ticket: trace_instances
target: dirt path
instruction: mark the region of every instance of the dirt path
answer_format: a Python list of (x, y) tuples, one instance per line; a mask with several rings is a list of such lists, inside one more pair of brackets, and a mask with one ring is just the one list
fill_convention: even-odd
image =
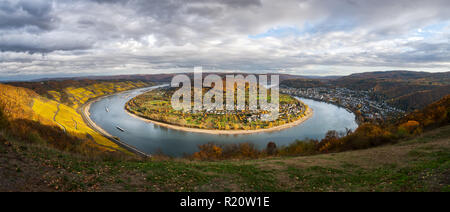
[(79, 126), (77, 124), (79, 123), (75, 122), (77, 121), (73, 119), (73, 116), (72, 119), (74, 123), (75, 130), (78, 130), (77, 126)]
[(60, 110), (60, 103), (58, 103), (57, 108), (57, 110), (54, 115), (53, 120), (53, 121), (59, 125), (63, 130), (65, 132), (66, 132), (66, 128), (60, 123), (56, 121), (56, 117), (58, 114)]

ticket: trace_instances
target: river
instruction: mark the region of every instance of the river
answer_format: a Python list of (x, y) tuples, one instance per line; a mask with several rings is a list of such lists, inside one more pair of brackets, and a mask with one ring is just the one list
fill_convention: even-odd
[[(161, 152), (167, 155), (177, 157), (186, 154), (191, 154), (198, 151), (198, 145), (210, 142), (221, 144), (232, 143), (251, 142), (259, 149), (265, 148), (268, 142), (273, 141), (279, 146), (283, 145), (287, 145), (297, 140), (301, 140), (310, 138), (315, 139), (322, 139), (329, 130), (345, 131), (346, 128), (354, 130), (358, 126), (355, 120), (355, 115), (343, 108), (335, 105), (304, 98), (298, 98), (313, 109), (314, 113), (311, 118), (299, 125), (279, 131), (250, 134), (236, 135), (217, 135), (187, 132), (170, 129), (132, 117), (124, 109), (125, 103), (132, 98), (156, 87), (131, 90), (102, 98), (92, 103), (89, 110), (91, 119), (100, 127), (113, 136), (119, 137), (121, 141), (135, 147), (141, 151), (149, 154), (153, 154)], [(117, 129), (118, 125), (122, 130)]]

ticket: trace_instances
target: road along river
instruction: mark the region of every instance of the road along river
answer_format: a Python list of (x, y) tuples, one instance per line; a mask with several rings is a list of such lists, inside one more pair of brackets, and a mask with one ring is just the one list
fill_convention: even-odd
[(313, 139), (322, 139), (327, 131), (331, 130), (344, 131), (347, 129), (356, 129), (358, 125), (355, 120), (355, 115), (343, 108), (335, 105), (308, 99), (298, 98), (309, 106), (314, 111), (311, 117), (300, 124), (283, 130), (250, 134), (230, 135), (210, 134), (182, 131), (163, 127), (130, 115), (124, 108), (126, 102), (138, 95), (161, 86), (137, 89), (119, 93), (97, 99), (87, 104), (86, 110), (81, 111), (89, 117), (90, 125), (107, 136), (119, 138), (122, 145), (130, 148), (136, 152), (144, 153), (149, 155), (161, 152), (167, 155), (178, 157), (187, 154), (191, 154), (198, 151), (198, 145), (213, 142), (218, 144), (251, 142), (258, 148), (262, 149), (266, 147), (267, 143), (271, 141), (275, 142), (278, 146), (283, 145), (287, 145), (297, 140), (312, 138)]

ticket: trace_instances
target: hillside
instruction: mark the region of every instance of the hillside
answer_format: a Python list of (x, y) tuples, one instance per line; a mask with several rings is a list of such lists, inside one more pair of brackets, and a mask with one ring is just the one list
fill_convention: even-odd
[(9, 83), (9, 85), (25, 88), (32, 90), (43, 97), (65, 104), (74, 108), (77, 108), (82, 105), (88, 100), (96, 97), (132, 89), (156, 84), (152, 82), (146, 82), (138, 80), (131, 81), (125, 80), (90, 80), (86, 79), (80, 80), (70, 79), (68, 80), (54, 80), (31, 82), (17, 82)]
[(419, 72), (399, 71), (389, 71), (385, 72), (373, 72), (358, 74), (353, 74), (333, 81), (333, 84), (337, 86), (348, 87), (353, 89), (372, 90), (378, 95), (380, 99), (385, 99), (390, 103), (402, 109), (409, 110), (409, 111), (421, 108), (433, 102), (438, 100), (449, 93), (450, 87), (450, 72), (436, 73)]
[(299, 157), (276, 157), (257, 160), (204, 162), (181, 159), (148, 159), (124, 158), (120, 159), (96, 157), (95, 158), (64, 152), (36, 144), (27, 144), (16, 140), (6, 139), (0, 133), (0, 191), (450, 191), (450, 125), (428, 132), (417, 138), (390, 145), (364, 150), (322, 155)]
[(440, 99), (449, 93), (450, 87), (450, 72), (435, 73), (404, 71), (386, 71), (384, 72), (369, 72), (351, 75), (329, 80), (307, 79), (290, 79), (282, 82), (284, 86), (305, 88), (314, 87), (339, 87), (348, 88), (354, 90), (373, 91), (373, 98), (380, 101), (384, 100), (393, 106), (403, 110), (410, 111), (422, 108), (431, 103)]
[(7, 130), (8, 136), (18, 137), (31, 143), (48, 143), (49, 145), (59, 149), (83, 153), (96, 154), (104, 152), (116, 152), (117, 150), (128, 153), (127, 151), (89, 127), (78, 112), (79, 107), (89, 100), (101, 96), (130, 89), (152, 85), (152, 84), (141, 82), (99, 82), (95, 81), (83, 82), (62, 81), (58, 82), (45, 82), (22, 84), (26, 87), (32, 88), (33, 90), (22, 87), (17, 87), (10, 85), (0, 84), (0, 109), (5, 119), (9, 120), (9, 130)]

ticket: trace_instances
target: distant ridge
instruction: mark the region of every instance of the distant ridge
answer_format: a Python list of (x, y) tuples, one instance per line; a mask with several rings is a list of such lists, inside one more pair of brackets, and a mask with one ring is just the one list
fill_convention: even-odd
[(384, 79), (382, 78), (390, 79), (394, 78), (411, 79), (415, 79), (429, 77), (439, 78), (441, 77), (450, 78), (450, 72), (439, 72), (435, 73), (425, 72), (410, 71), (402, 70), (392, 70), (390, 71), (382, 71), (370, 72), (356, 73), (346, 76), (341, 77), (342, 79), (349, 78), (371, 78)]
[[(67, 77), (45, 78), (41, 78), (33, 80), (27, 80), (30, 82), (54, 81), (77, 80), (121, 80), (121, 81), (125, 80), (129, 80), (133, 81), (138, 80), (152, 82), (170, 82), (173, 76), (180, 74), (185, 74), (191, 77), (193, 76), (193, 73), (173, 73), (171, 74), (142, 74), (120, 75), (98, 76), (89, 76)], [(292, 79), (303, 78), (329, 78), (327, 77), (303, 76), (299, 75), (281, 74), (276, 74), (280, 76), (280, 80)], [(237, 72), (233, 73), (213, 72), (203, 72), (203, 76), (210, 74), (216, 74), (223, 77), (229, 74), (236, 74), (234, 75), (240, 74), (245, 75), (254, 74), (258, 73), (245, 73)], [(337, 78), (335, 77), (330, 75), (330, 78)], [(270, 76), (275, 74), (266, 74)], [(15, 81), (10, 81), (13, 82)]]
[[(406, 79), (428, 77), (433, 76), (449, 78), (450, 72), (441, 72), (437, 73), (400, 70), (390, 70), (388, 71), (381, 71), (357, 73), (343, 76), (339, 75), (322, 76), (312, 75), (279, 74), (280, 80), (295, 79), (306, 79), (329, 80), (333, 80), (349, 78), (390, 78), (392, 77), (397, 78), (401, 77)], [(18, 80), (8, 79), (4, 80), (0, 80), (4, 83), (13, 82), (30, 82), (53, 81), (76, 80), (83, 80), (87, 79), (92, 80), (139, 80), (153, 82), (169, 82), (174, 75), (179, 74), (186, 74), (190, 76), (194, 75), (190, 72), (185, 73), (179, 73), (157, 74), (133, 74), (111, 75), (100, 75), (74, 76), (52, 77), (47, 77), (32, 79), (28, 79), (26, 78)], [(257, 73), (235, 72), (204, 72), (204, 74), (217, 74), (223, 76), (227, 74), (241, 74), (245, 75), (250, 74), (268, 74), (266, 73)]]

